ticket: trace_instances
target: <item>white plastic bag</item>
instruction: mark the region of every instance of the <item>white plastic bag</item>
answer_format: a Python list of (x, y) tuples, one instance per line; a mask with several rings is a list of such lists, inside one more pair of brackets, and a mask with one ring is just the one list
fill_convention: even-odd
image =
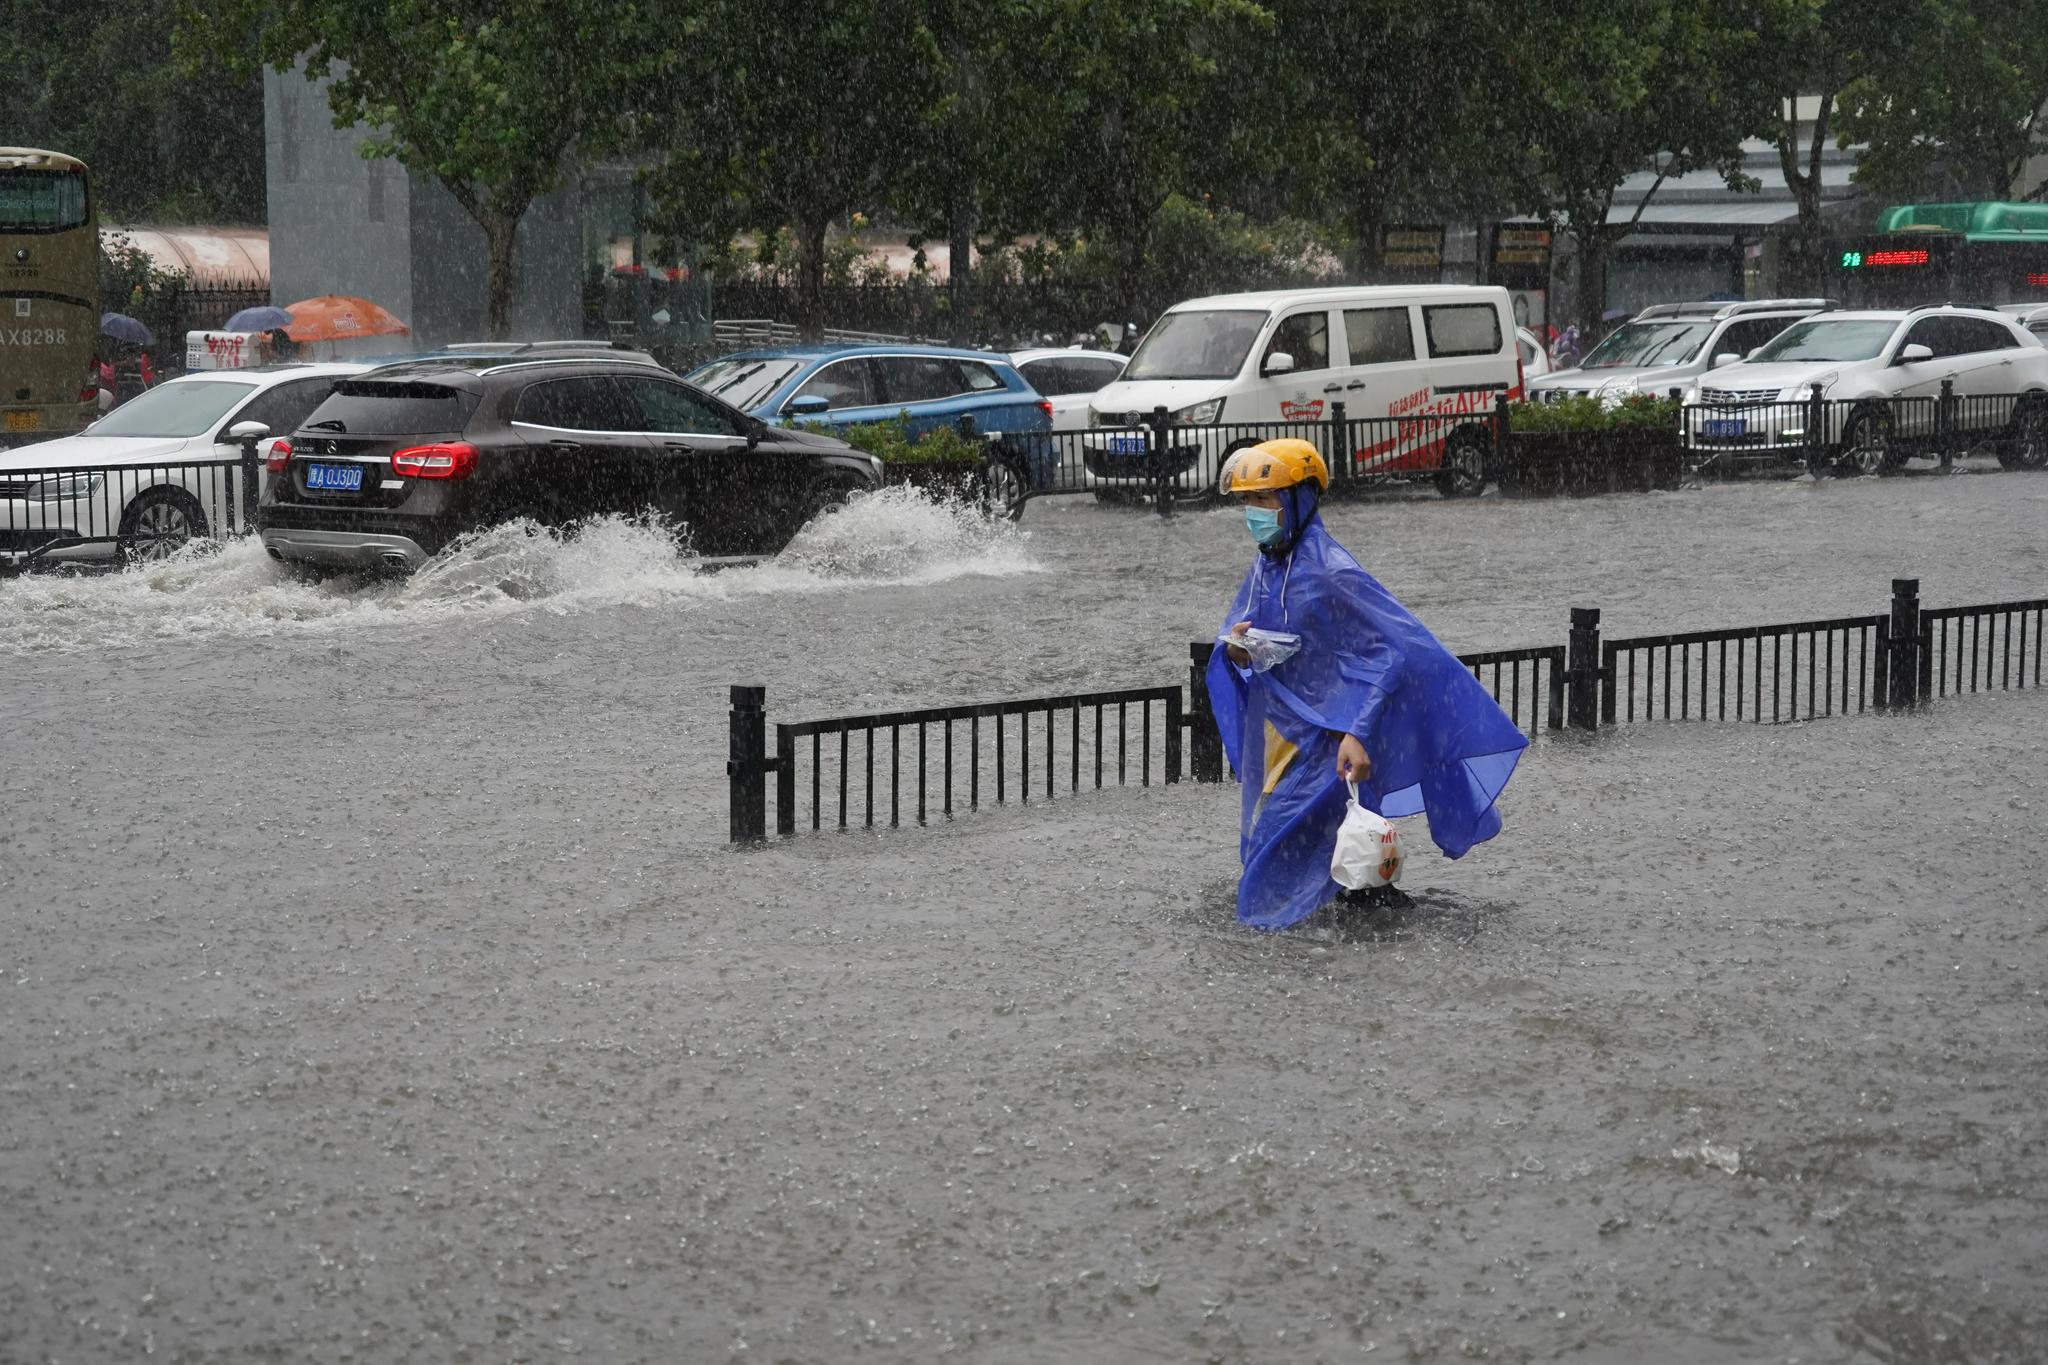
[(1399, 833), (1389, 821), (1364, 806), (1359, 800), (1357, 783), (1349, 782), (1351, 801), (1338, 831), (1330, 866), (1331, 878), (1346, 888), (1359, 890), (1390, 885), (1398, 881), (1405, 861)]
[(1244, 650), (1250, 658), (1250, 666), (1253, 672), (1265, 672), (1292, 657), (1301, 648), (1301, 637), (1297, 634), (1252, 627), (1241, 633), (1223, 632), (1216, 637), (1218, 642)]

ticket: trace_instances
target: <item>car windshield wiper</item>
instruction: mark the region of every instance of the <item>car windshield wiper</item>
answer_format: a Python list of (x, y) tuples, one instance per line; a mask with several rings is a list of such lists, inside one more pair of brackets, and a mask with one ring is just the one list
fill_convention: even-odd
[(308, 429), (329, 430), (339, 432), (346, 432), (345, 423), (339, 419), (328, 419), (317, 422), (312, 422), (307, 424)]
[(747, 379), (758, 373), (765, 368), (767, 362), (760, 362), (737, 373), (731, 378), (709, 391), (714, 394), (722, 394)]

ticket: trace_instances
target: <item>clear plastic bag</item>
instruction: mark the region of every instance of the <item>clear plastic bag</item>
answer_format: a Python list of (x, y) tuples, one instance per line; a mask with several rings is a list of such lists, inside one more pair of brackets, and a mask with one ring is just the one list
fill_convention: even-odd
[(1265, 672), (1292, 657), (1301, 647), (1301, 637), (1297, 634), (1269, 630), (1253, 627), (1241, 633), (1223, 632), (1216, 637), (1219, 643), (1236, 646), (1244, 650), (1250, 657), (1253, 672)]
[(1357, 890), (1391, 885), (1399, 880), (1406, 859), (1398, 830), (1385, 818), (1365, 807), (1359, 799), (1357, 783), (1350, 782), (1351, 799), (1338, 832), (1330, 863), (1330, 875), (1340, 886)]

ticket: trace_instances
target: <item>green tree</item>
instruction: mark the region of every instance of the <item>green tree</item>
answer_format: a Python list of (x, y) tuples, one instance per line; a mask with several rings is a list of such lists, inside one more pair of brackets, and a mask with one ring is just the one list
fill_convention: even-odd
[[(1541, 13), (1521, 12), (1526, 35), (1500, 52), (1503, 97), (1512, 99), (1527, 151), (1521, 163), (1523, 205), (1546, 215), (1573, 240), (1579, 265), (1576, 318), (1587, 331), (1597, 327), (1602, 309), (1606, 265), (1611, 246), (1633, 229), (1656, 191), (1671, 177), (1710, 167), (1732, 188), (1755, 188), (1741, 170), (1741, 143), (1745, 136), (1768, 131), (1772, 114), (1769, 74), (1758, 53), (1759, 32), (1740, 13), (1670, 0), (1552, 0)], [(1628, 216), (1610, 223), (1616, 192), (1626, 178), (1641, 171), (1654, 174), (1653, 184)]]
[(704, 0), (678, 72), (651, 101), (648, 126), (670, 151), (651, 175), (651, 222), (662, 231), (688, 239), (719, 241), (750, 228), (769, 238), (785, 223), (795, 230), (804, 323), (814, 334), (822, 324), (827, 232), (835, 222), (887, 202), (899, 150), (939, 98), (934, 42), (922, 22), (923, 7), (908, 0), (850, 0), (822, 7), (807, 0)]
[(1906, 0), (1895, 26), (1912, 39), (1875, 55), (1867, 70), (1844, 86), (1838, 130), (1843, 144), (1867, 143), (1855, 177), (1870, 192), (1888, 198), (2000, 199), (2009, 195), (2027, 159), (2048, 145), (2039, 115), (2048, 101), (2048, 17), (2040, 4), (2001, 0)]
[(106, 0), (88, 5), (71, 0), (17, 0), (0, 26), (0, 70), (6, 70), (10, 97), (3, 136), (8, 143), (42, 146), (79, 156), (91, 167), (103, 217), (116, 222), (262, 222), (265, 214), (262, 92), (260, 83), (208, 61), (187, 72), (171, 59), (175, 16), (150, 0)]
[(1250, 0), (1126, 0), (1112, 5), (1085, 0), (1014, 0), (1020, 25), (1036, 37), (1031, 49), (1020, 55), (1028, 70), (1045, 74), (1042, 99), (1020, 108), (1014, 135), (1038, 173), (1030, 189), (1038, 199), (1041, 225), (1079, 230), (1108, 243), (1118, 264), (1119, 303), (1127, 314), (1134, 306), (1146, 255), (1170, 195), (1194, 191), (1227, 169), (1222, 150), (1231, 143), (1225, 129), (1259, 122), (1267, 104), (1257, 90), (1231, 87), (1222, 80), (1226, 55), (1270, 26), (1272, 14)]
[[(1824, 154), (1839, 132), (1837, 113), (1842, 94), (1876, 65), (1894, 60), (1907, 44), (1909, 8), (1919, 0), (1773, 0), (1765, 9), (1760, 48), (1770, 66), (1777, 113), (1771, 132), (1783, 174), (1797, 206), (1796, 224), (1780, 277), (1798, 291), (1818, 291), (1822, 280), (1820, 245), (1826, 227), (1822, 215), (1822, 167)], [(1800, 118), (1803, 107), (1815, 111), (1811, 121)]]
[(492, 338), (508, 334), (518, 226), (535, 200), (557, 188), (580, 166), (618, 146), (632, 128), (634, 102), (621, 95), (648, 85), (674, 58), (662, 35), (687, 31), (686, 15), (666, 11), (662, 30), (636, 0), (184, 0), (189, 48), (243, 70), (263, 64), (325, 80), (336, 127), (362, 126), (364, 157), (389, 157), (442, 185), (484, 232), (488, 255), (486, 314)]

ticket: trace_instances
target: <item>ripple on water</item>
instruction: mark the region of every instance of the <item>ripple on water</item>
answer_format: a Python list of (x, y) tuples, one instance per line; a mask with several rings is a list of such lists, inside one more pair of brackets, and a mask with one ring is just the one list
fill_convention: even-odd
[(687, 552), (678, 554), (674, 533), (656, 519), (611, 516), (582, 522), (561, 539), (520, 520), (465, 536), (408, 579), (343, 574), (316, 580), (269, 559), (259, 544), (247, 539), (219, 547), (194, 547), (164, 563), (112, 573), (38, 572), (0, 583), (0, 653), (21, 654), (121, 647), (167, 640), (426, 622), (449, 617), (527, 611), (571, 612), (622, 604), (650, 605), (799, 592), (833, 592), (892, 584), (925, 585), (968, 576), (1006, 576), (1037, 571), (1027, 534), (1009, 522), (992, 522), (964, 503), (934, 500), (916, 489), (891, 488), (864, 495), (806, 527), (780, 555), (755, 565), (713, 573)]

